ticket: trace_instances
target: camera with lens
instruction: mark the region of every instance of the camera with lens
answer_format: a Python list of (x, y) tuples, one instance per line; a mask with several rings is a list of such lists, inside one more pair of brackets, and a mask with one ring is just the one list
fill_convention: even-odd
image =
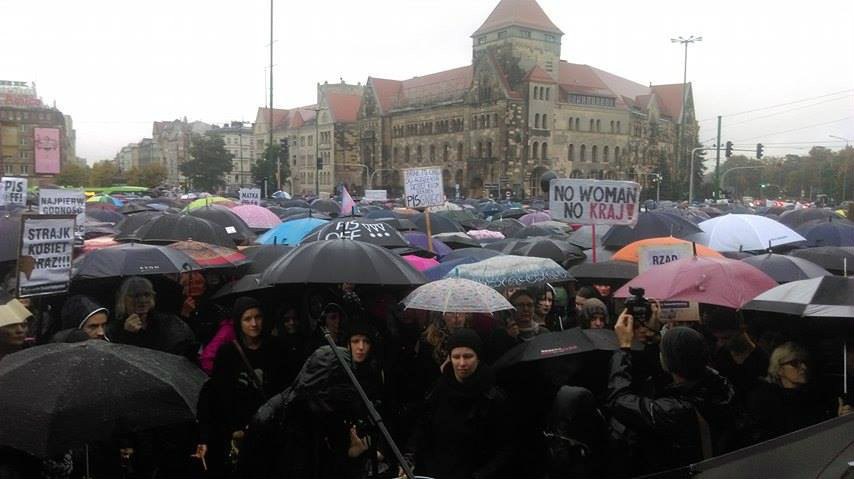
[(627, 314), (631, 315), (635, 322), (642, 325), (646, 325), (647, 321), (652, 317), (652, 308), (651, 304), (647, 298), (645, 298), (645, 292), (644, 288), (631, 288), (630, 286), (629, 291), (630, 296), (625, 301), (625, 306)]

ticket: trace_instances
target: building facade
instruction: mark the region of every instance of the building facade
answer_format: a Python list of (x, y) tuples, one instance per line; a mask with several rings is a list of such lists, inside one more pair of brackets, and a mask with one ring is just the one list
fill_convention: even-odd
[(252, 177), (251, 170), (255, 156), (255, 139), (252, 125), (237, 121), (233, 121), (229, 124), (224, 124), (221, 128), (215, 125), (207, 133), (222, 136), (227, 151), (232, 154), (232, 171), (225, 176), (227, 190), (236, 191), (240, 188), (252, 185)]
[(166, 168), (167, 174), (166, 183), (171, 186), (178, 186), (186, 183), (185, 178), (180, 171), (179, 166), (190, 159), (190, 147), (193, 134), (203, 134), (210, 130), (212, 126), (201, 121), (188, 122), (186, 117), (180, 120), (154, 122), (152, 130), (152, 140), (156, 144), (159, 157), (158, 162)]
[[(39, 170), (36, 160), (37, 141), (36, 130), (42, 128), (53, 132), (44, 142), (43, 148), (50, 149), (59, 148), (60, 168), (71, 159), (75, 159), (75, 137), (71, 117), (64, 114), (54, 106), (46, 106), (38, 96), (34, 85), (25, 82), (0, 80), (0, 170), (4, 175), (28, 177), (31, 185), (52, 183), (55, 174)], [(55, 142), (52, 135), (56, 136)]]

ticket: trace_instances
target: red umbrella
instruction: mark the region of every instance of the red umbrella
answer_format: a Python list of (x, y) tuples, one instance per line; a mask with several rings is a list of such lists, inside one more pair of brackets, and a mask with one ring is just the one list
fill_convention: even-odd
[(184, 253), (191, 257), (200, 265), (207, 268), (226, 267), (235, 267), (245, 264), (249, 261), (244, 254), (232, 249), (221, 246), (190, 240), (186, 240), (173, 243), (167, 246)]
[(719, 257), (705, 256), (687, 258), (651, 268), (622, 287), (615, 293), (615, 297), (629, 297), (628, 288), (644, 288), (646, 297), (661, 300), (673, 300), (692, 301), (738, 309), (758, 295), (778, 285), (772, 278), (753, 266), (740, 261)]

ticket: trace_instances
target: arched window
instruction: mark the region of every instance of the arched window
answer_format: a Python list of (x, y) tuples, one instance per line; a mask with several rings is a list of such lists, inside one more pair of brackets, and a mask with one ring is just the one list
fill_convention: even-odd
[(459, 142), (457, 146), (457, 159), (458, 161), (462, 161), (463, 159), (463, 143)]
[(581, 162), (585, 162), (586, 160), (586, 145), (584, 145), (582, 144), (580, 148), (580, 160)]
[(410, 147), (408, 146), (407, 145), (404, 149), (404, 159), (407, 164), (410, 160)]
[(580, 131), (580, 120), (579, 118), (575, 118), (575, 130)]
[(603, 160), (604, 162), (608, 162), (609, 160), (609, 148), (608, 146), (604, 146), (603, 149)]
[(485, 127), (485, 119), (483, 115), (480, 115), (478, 120), (479, 126), (481, 129)]
[(436, 158), (436, 150), (435, 145), (430, 145), (429, 150), (429, 158), (431, 163), (435, 162)]
[(416, 160), (419, 162), (421, 162), (423, 158), (422, 153), (422, 147), (421, 145), (417, 145), (416, 148)]
[(493, 121), (492, 123), (494, 127), (499, 127), (498, 116), (496, 112), (494, 115), (493, 113)]
[(621, 133), (621, 126), (620, 121), (617, 121), (616, 124), (616, 133)]
[(538, 158), (539, 150), (539, 144), (538, 142), (534, 142), (532, 146), (532, 157), (533, 159), (537, 159)]
[(491, 141), (487, 142), (487, 158), (492, 158), (493, 156), (492, 147), (493, 145)]
[(550, 95), (550, 88), (545, 88), (545, 100), (547, 100), (548, 102)]
[(614, 159), (617, 161), (621, 160), (620, 159), (620, 149), (619, 147), (615, 147), (614, 152)]
[(594, 130), (595, 123), (593, 119), (590, 119), (589, 124), (589, 131), (591, 132), (595, 131)]
[(393, 153), (393, 157), (396, 162), (400, 160), (400, 151), (399, 147), (394, 147)]
[(611, 120), (610, 123), (610, 132), (613, 133), (615, 132), (615, 124), (613, 120)]
[(574, 148), (574, 144), (570, 144), (568, 148), (568, 161), (575, 161), (575, 155)]
[(535, 86), (533, 89), (533, 98), (536, 99), (538, 98), (538, 93), (539, 87)]
[(568, 129), (571, 130), (573, 129), (573, 119), (574, 118), (570, 117), (568, 123)]
[(490, 128), (490, 115), (486, 114), (488, 115), (484, 115), (485, 117), (485, 124), (486, 128)]
[(600, 120), (596, 120), (596, 131), (599, 132), (601, 131), (601, 122)]
[(450, 147), (446, 142), (443, 147), (443, 161), (448, 163), (449, 159), (450, 151)]
[(542, 157), (543, 159), (547, 159), (547, 151), (548, 145), (545, 141), (544, 143), (543, 141), (541, 149)]
[(540, 115), (538, 112), (536, 115), (535, 113), (535, 118), (534, 127), (538, 129), (540, 128)]
[(542, 119), (542, 128), (545, 129), (549, 129), (548, 123), (547, 120), (547, 115), (545, 114), (543, 114)]
[(483, 144), (480, 140), (477, 145), (477, 157), (479, 158), (483, 158)]
[(591, 149), (592, 157), (592, 161), (594, 162), (598, 162), (598, 152), (597, 147), (595, 144)]

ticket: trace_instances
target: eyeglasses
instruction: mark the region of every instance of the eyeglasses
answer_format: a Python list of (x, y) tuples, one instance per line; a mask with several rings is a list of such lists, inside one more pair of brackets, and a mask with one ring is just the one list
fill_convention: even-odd
[(794, 359), (789, 361), (787, 361), (780, 364), (784, 366), (787, 365), (794, 367), (792, 368), (798, 369), (802, 367), (802, 366), (806, 366), (806, 362), (804, 360), (798, 359)]

